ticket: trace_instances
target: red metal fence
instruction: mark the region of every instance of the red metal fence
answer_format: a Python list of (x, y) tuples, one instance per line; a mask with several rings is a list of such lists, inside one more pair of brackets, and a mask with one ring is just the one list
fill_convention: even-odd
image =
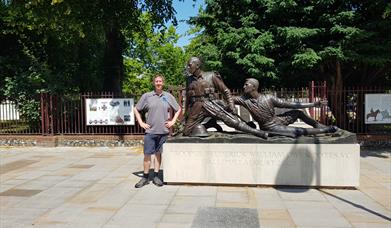
[(387, 93), (391, 93), (391, 90), (381, 87), (358, 86), (356, 87), (347, 87), (340, 91), (328, 90), (328, 95), (329, 105), (330, 109), (325, 113), (324, 119), (324, 123), (328, 125), (332, 124), (344, 129), (348, 130), (352, 132), (365, 134), (366, 133), (376, 134), (379, 133), (384, 133), (385, 128), (381, 129), (384, 125), (374, 124), (365, 124), (365, 94)]
[(103, 135), (116, 135), (133, 134), (131, 135), (143, 134), (143, 129), (138, 124), (132, 125), (98, 126), (90, 126), (86, 124), (85, 98), (120, 98), (124, 96), (111, 92), (102, 92), (100, 93), (83, 93), (79, 95), (66, 97), (47, 94), (42, 94), (41, 98), (42, 128), (42, 134), (47, 135), (68, 135), (70, 134), (75, 135), (80, 134)]
[[(39, 119), (39, 115), (34, 121), (34, 118), (28, 117), (24, 115), (22, 111), (19, 107), (18, 104), (11, 100), (4, 98), (0, 98), (0, 135), (9, 134), (41, 134), (42, 132)], [(36, 101), (36, 105), (39, 106), (39, 97)]]
[[(60, 96), (52, 95), (45, 93), (41, 94), (40, 99), (40, 109), (41, 121), (37, 124), (32, 124), (19, 112), (16, 104), (6, 100), (0, 101), (0, 134), (31, 134), (54, 135), (76, 135), (80, 134), (97, 135), (134, 135), (143, 134), (144, 130), (136, 123), (135, 125), (105, 126), (90, 126), (86, 124), (85, 98), (122, 98), (124, 96), (110, 92), (100, 92), (98, 93), (84, 93), (76, 95)], [(372, 133), (371, 126), (365, 125), (365, 94), (370, 93), (385, 93), (389, 92), (385, 88), (375, 87), (352, 87), (346, 88), (340, 91), (327, 90), (327, 86), (325, 82), (317, 83), (312, 82), (308, 87), (289, 89), (282, 88), (278, 89), (265, 89), (261, 92), (270, 93), (278, 97), (293, 101), (308, 102), (312, 102), (322, 99), (328, 99), (329, 105), (323, 108), (313, 108), (309, 109), (309, 114), (320, 122), (329, 125), (336, 125), (343, 129), (360, 134)], [(181, 106), (183, 107), (184, 97), (184, 91), (180, 88), (172, 88), (168, 90), (178, 99)], [(240, 95), (241, 91), (235, 89), (232, 94)], [(139, 96), (125, 96), (126, 97), (134, 97), (136, 102)]]

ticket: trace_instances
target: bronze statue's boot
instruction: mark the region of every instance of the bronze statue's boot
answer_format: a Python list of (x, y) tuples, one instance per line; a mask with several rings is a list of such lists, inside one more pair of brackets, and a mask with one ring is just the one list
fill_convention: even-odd
[(269, 135), (267, 134), (269, 133), (260, 130), (254, 129), (250, 127), (250, 128), (254, 130), (255, 131), (251, 132), (253, 134), (258, 137), (265, 139), (267, 139)]
[(267, 139), (268, 137), (268, 133), (266, 132), (261, 131), (256, 129), (254, 129), (255, 131), (253, 134), (264, 139)]
[(327, 132), (325, 133), (334, 133), (338, 131), (338, 127), (334, 126), (327, 126), (326, 129)]
[(234, 128), (241, 131), (252, 134), (259, 137), (266, 139), (267, 139), (268, 135), (268, 133), (264, 131), (255, 129), (246, 124), (247, 123), (239, 122)]
[(333, 133), (337, 131), (338, 129), (337, 127), (333, 126), (326, 126), (328, 127), (320, 128), (306, 128), (305, 131), (305, 135), (313, 135), (325, 133)]
[(298, 135), (293, 132), (268, 132), (268, 135), (271, 136), (284, 136), (292, 138), (295, 138), (301, 135)]
[(320, 123), (318, 123), (314, 126), (312, 127), (316, 128), (327, 128), (327, 126)]

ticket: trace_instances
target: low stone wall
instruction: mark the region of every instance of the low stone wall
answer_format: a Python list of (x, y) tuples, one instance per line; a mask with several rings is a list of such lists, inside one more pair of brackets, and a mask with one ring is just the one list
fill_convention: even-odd
[(391, 135), (387, 134), (383, 134), (385, 135), (358, 135), (357, 138), (358, 141), (362, 147), (375, 147), (380, 148), (378, 147), (385, 148), (383, 147), (391, 148)]
[(127, 147), (142, 146), (143, 144), (143, 140), (133, 140), (129, 141), (117, 140), (62, 140), (58, 142), (57, 146), (74, 147)]
[(37, 146), (37, 141), (35, 140), (30, 140), (15, 138), (17, 139), (0, 139), (0, 146), (23, 146), (21, 147), (28, 146)]
[(107, 135), (97, 136), (83, 135), (61, 136), (45, 136), (37, 135), (21, 136), (9, 135), (7, 136), (0, 136), (0, 146), (21, 146), (26, 147), (31, 146), (54, 147), (58, 146), (73, 147), (126, 147), (143, 146), (143, 135), (129, 135), (125, 136)]
[[(0, 135), (0, 146), (19, 146), (23, 147), (34, 146), (46, 146), (50, 147), (55, 146), (74, 146), (97, 147), (131, 147), (141, 145), (143, 145), (143, 135), (127, 135), (123, 136), (109, 135), (80, 135), (58, 136), (27, 135)], [(391, 147), (391, 135), (357, 135), (357, 140), (361, 147)]]

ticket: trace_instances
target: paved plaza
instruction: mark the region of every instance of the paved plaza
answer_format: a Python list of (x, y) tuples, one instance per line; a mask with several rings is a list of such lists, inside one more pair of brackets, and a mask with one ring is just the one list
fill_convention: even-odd
[(160, 187), (151, 184), (139, 189), (134, 188), (142, 171), (142, 148), (99, 148), (55, 147), (51, 148), (37, 147), (0, 147), (0, 228), (33, 227), (103, 227), (107, 228), (138, 227), (157, 227), (161, 228), (192, 227), (313, 227), (391, 227), (391, 149), (361, 149), (361, 162), (360, 187), (356, 189), (308, 188), (251, 186), (225, 186), (167, 185)]

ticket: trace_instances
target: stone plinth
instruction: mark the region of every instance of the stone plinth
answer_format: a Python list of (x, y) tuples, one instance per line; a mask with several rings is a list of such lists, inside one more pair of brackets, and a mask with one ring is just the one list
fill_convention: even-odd
[(341, 139), (336, 137), (328, 139), (311, 138), (263, 140), (246, 136), (239, 136), (226, 140), (220, 140), (215, 137), (207, 139), (172, 138), (164, 146), (163, 162), (164, 172), (164, 181), (168, 183), (188, 183), (221, 184), (268, 185), (315, 186), (346, 187), (359, 187), (360, 153), (360, 147), (351, 136)]

